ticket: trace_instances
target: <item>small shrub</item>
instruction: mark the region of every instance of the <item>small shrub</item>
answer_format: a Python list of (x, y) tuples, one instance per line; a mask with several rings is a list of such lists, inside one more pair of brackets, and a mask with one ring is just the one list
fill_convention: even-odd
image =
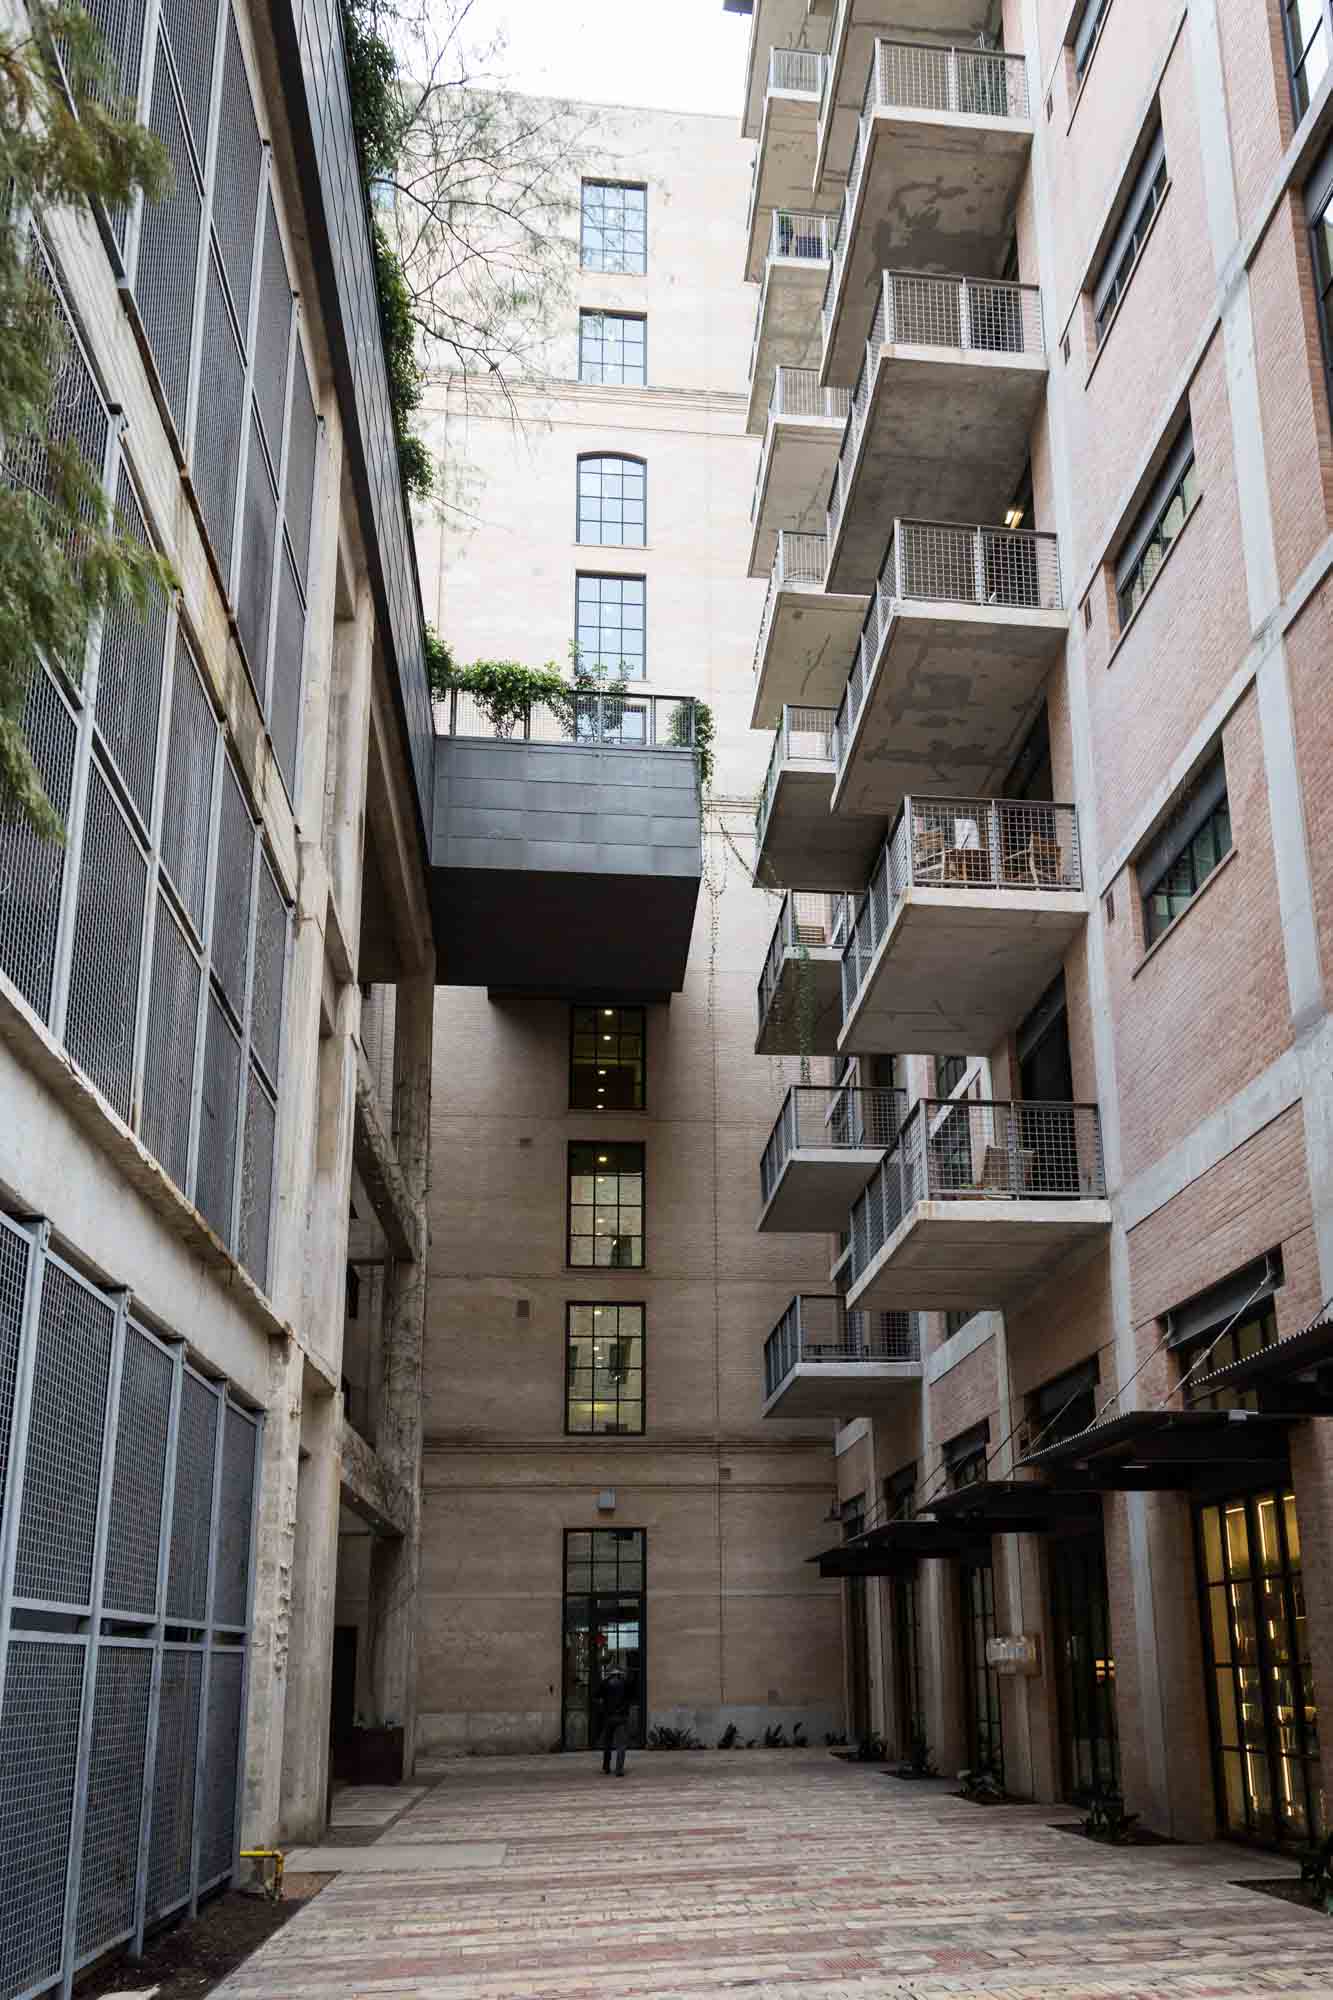
[(883, 1763), (888, 1753), (883, 1738), (873, 1732), (858, 1740), (852, 1753), (852, 1760), (863, 1763)]
[(727, 1725), (718, 1741), (717, 1748), (721, 1750), (729, 1750), (737, 1747), (739, 1739), (739, 1731), (737, 1726), (734, 1722)]
[(803, 1748), (808, 1746), (803, 1727), (799, 1722), (793, 1725), (792, 1740), (792, 1748)]
[(647, 1746), (650, 1750), (663, 1751), (694, 1750), (705, 1747), (689, 1728), (679, 1729), (659, 1724), (648, 1731)]
[(848, 1742), (847, 1734), (840, 1732), (826, 1732), (824, 1738), (824, 1745), (830, 1748), (845, 1747)]
[(910, 1734), (908, 1758), (900, 1765), (898, 1775), (903, 1778), (924, 1779), (937, 1777), (938, 1773), (931, 1756), (931, 1749), (923, 1728), (919, 1724), (914, 1726)]
[(1333, 1835), (1329, 1835), (1323, 1842), (1309, 1850), (1301, 1862), (1301, 1882), (1313, 1905), (1333, 1916)]
[(789, 1747), (784, 1728), (781, 1724), (768, 1726), (764, 1732), (763, 1744), (765, 1748), (772, 1749)]
[(988, 1766), (978, 1766), (977, 1768), (960, 1771), (958, 1775), (961, 1797), (973, 1801), (1002, 1801), (1006, 1796), (1003, 1786), (994, 1771)]

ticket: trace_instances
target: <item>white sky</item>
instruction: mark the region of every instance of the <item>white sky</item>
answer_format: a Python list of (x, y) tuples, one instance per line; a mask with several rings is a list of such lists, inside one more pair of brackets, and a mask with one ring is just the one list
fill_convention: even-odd
[(505, 81), (518, 90), (578, 99), (739, 116), (750, 25), (748, 17), (723, 11), (722, 0), (675, 0), (666, 8), (649, 5), (646, 0), (476, 0), (469, 24), (469, 39), (504, 29), (509, 40)]

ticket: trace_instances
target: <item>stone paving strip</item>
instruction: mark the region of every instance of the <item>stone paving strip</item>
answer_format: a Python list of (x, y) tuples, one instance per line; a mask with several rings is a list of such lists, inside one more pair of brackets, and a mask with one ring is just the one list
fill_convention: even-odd
[[(234, 2000), (722, 2000), (1121, 2000), (1333, 2000), (1333, 1932), (1328, 1919), (1234, 1885), (1234, 1877), (1292, 1876), (1292, 1862), (1220, 1845), (1107, 1849), (1052, 1828), (1070, 1809), (969, 1806), (942, 1784), (907, 1784), (815, 1752), (640, 1754), (625, 1781), (603, 1779), (596, 1756), (457, 1760), (383, 1825), (372, 1845), (295, 1851), (291, 1868), (341, 1870), (329, 1887), (217, 1990)], [(405, 1795), (379, 1790), (369, 1812)], [(361, 1808), (344, 1792), (344, 1816)]]

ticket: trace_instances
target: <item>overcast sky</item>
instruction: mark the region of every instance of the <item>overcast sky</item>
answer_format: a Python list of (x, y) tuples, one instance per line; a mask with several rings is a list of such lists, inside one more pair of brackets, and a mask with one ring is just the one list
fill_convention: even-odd
[(476, 0), (472, 22), (482, 34), (502, 27), (508, 35), (507, 81), (520, 90), (588, 100), (739, 116), (749, 18), (723, 11), (722, 0), (676, 0), (667, 8), (651, 7), (642, 0)]

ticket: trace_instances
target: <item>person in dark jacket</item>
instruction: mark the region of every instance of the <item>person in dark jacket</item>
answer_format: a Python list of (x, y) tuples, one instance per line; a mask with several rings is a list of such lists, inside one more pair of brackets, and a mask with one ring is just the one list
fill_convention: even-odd
[(603, 1758), (602, 1769), (604, 1775), (611, 1775), (613, 1752), (615, 1757), (615, 1775), (623, 1778), (628, 1744), (631, 1707), (631, 1689), (629, 1677), (621, 1666), (613, 1666), (601, 1683), (601, 1746)]

